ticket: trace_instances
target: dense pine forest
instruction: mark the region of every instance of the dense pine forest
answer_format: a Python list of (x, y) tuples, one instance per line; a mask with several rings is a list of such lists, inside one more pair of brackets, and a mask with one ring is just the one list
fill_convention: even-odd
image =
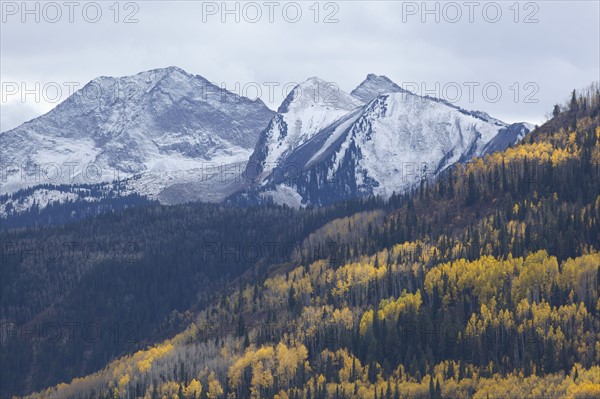
[[(21, 228), (0, 233), (2, 248), (0, 319), (2, 323), (2, 363), (0, 367), (1, 388), (10, 392), (38, 389), (96, 371), (117, 355), (130, 352), (151, 342), (171, 336), (189, 324), (194, 310), (205, 307), (223, 287), (255, 266), (259, 270), (271, 264), (289, 261), (306, 235), (331, 220), (378, 206), (376, 199), (341, 204), (330, 208), (298, 211), (288, 208), (269, 206), (250, 208), (204, 204), (195, 204), (169, 207), (156, 205), (135, 207), (70, 224)], [(40, 363), (47, 367), (30, 367)]]
[[(418, 187), (385, 201), (373, 198), (316, 209), (293, 209), (271, 205), (250, 207), (198, 204), (170, 207), (149, 205), (103, 215), (83, 223), (12, 230), (0, 234), (3, 251), (1, 320), (12, 322), (3, 326), (1, 378), (3, 388), (20, 393), (39, 392), (27, 397), (89, 399), (184, 399), (267, 398), (271, 399), (522, 398), (599, 398), (600, 394), (600, 93), (596, 84), (554, 108), (553, 117), (510, 149), (449, 168), (434, 180), (424, 179)], [(57, 341), (35, 331), (50, 322), (61, 324), (70, 322), (93, 323), (106, 332), (97, 340), (70, 339), (65, 332)]]

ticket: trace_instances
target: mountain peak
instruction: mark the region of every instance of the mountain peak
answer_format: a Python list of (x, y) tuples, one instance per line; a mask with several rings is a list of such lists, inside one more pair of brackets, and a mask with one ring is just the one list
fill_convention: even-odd
[(335, 82), (330, 82), (317, 77), (312, 77), (295, 86), (282, 103), (277, 111), (280, 113), (287, 113), (291, 111), (298, 111), (307, 109), (315, 106), (323, 108), (332, 109), (351, 110), (361, 105), (363, 103), (339, 88)]
[[(150, 79), (154, 77), (162, 77), (180, 75), (191, 78), (195, 78), (195, 76), (176, 66), (167, 66), (169, 67), (156, 68), (136, 73), (132, 75), (114, 76), (109, 76), (103, 75), (92, 79), (92, 82), (96, 82), (105, 80), (128, 79)], [(198, 77), (204, 79), (200, 75)]]
[(305, 82), (300, 83), (300, 85), (314, 84), (316, 83), (321, 84), (326, 83), (328, 82), (319, 77), (315, 76), (313, 76), (304, 81)]
[(393, 81), (386, 76), (384, 75), (377, 75), (373, 73), (369, 73), (366, 78), (365, 81), (382, 81), (388, 82), (393, 84)]
[(381, 94), (399, 92), (408, 92), (403, 89), (386, 76), (369, 73), (364, 81), (359, 84), (350, 94), (354, 97), (359, 99), (364, 102), (368, 102)]
[[(39, 163), (51, 160), (61, 165), (65, 162), (76, 164), (79, 168), (93, 161), (105, 172), (97, 182), (113, 180), (115, 170), (125, 177), (139, 173), (175, 173), (203, 167), (205, 162), (233, 163), (247, 160), (261, 132), (275, 114), (261, 101), (253, 101), (214, 85), (204, 78), (190, 74), (180, 68), (171, 66), (142, 72), (128, 76), (95, 78), (48, 113), (0, 135), (0, 160), (17, 164)], [(27, 183), (17, 174), (12, 174), (7, 184), (10, 190), (23, 188)], [(153, 187), (165, 187), (170, 181), (166, 179)]]
[(190, 75), (190, 74), (181, 68), (176, 66), (167, 66), (169, 67), (155, 68), (147, 71), (143, 71), (138, 74), (155, 73), (180, 73), (188, 75)]

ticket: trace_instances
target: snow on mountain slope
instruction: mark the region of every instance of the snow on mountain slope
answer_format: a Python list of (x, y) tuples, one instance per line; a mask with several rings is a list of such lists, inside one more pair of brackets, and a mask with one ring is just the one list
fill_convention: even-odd
[[(344, 162), (344, 157), (350, 156), (355, 163), (355, 174), (359, 190), (385, 197), (402, 190), (429, 174), (437, 173), (453, 163), (480, 154), (483, 145), (491, 140), (499, 130), (498, 126), (469, 115), (465, 115), (440, 103), (424, 101), (418, 96), (400, 93), (379, 96), (366, 107), (361, 116), (348, 130), (346, 139), (333, 155), (334, 161), (328, 173), (330, 179), (338, 173)], [(357, 151), (353, 154), (349, 149), (356, 145)]]
[[(119, 181), (117, 194), (142, 194), (169, 204), (200, 200), (218, 202), (239, 196), (249, 198), (272, 197), (275, 201), (295, 206), (306, 204), (325, 204), (348, 198), (377, 194), (384, 196), (407, 189), (423, 179), (432, 177), (454, 163), (503, 149), (521, 139), (533, 127), (525, 123), (509, 125), (480, 111), (469, 111), (437, 98), (416, 96), (385, 77), (371, 74), (348, 95), (334, 84), (315, 77), (297, 85), (274, 113), (259, 100), (253, 101), (221, 89), (199, 76), (193, 76), (174, 66), (120, 78), (101, 77), (95, 79), (47, 114), (0, 135), (0, 195), (43, 184), (104, 184), (112, 194), (111, 181)], [(18, 197), (23, 210), (33, 204), (72, 200), (71, 194), (33, 190), (30, 198)], [(11, 203), (11, 209), (22, 209)]]
[(340, 90), (336, 85), (316, 77), (313, 77), (298, 85), (290, 92), (279, 108), (277, 113), (270, 122), (266, 129), (262, 132), (249, 163), (246, 172), (247, 177), (253, 179), (262, 177), (273, 167), (284, 162), (286, 155), (309, 140), (318, 132), (352, 110), (363, 105), (362, 101)]
[[(81, 197), (78, 193), (70, 192), (65, 192), (53, 189), (44, 188), (40, 188), (35, 190), (29, 195), (24, 198), (20, 199), (9, 198), (0, 204), (0, 220), (8, 215), (9, 211), (17, 214), (29, 210), (34, 206), (38, 206), (40, 208), (44, 208), (48, 205), (54, 203), (63, 203), (67, 201), (74, 201)], [(96, 199), (90, 197), (84, 199), (90, 201), (95, 201)]]
[[(166, 187), (169, 174), (203, 167), (208, 163), (213, 164), (246, 162), (261, 132), (275, 113), (258, 100), (253, 101), (217, 87), (202, 77), (191, 75), (176, 67), (168, 67), (119, 78), (105, 77), (96, 78), (48, 113), (0, 135), (0, 157), (4, 171), (2, 189), (2, 194), (38, 183), (95, 183), (125, 178), (142, 173), (156, 173), (164, 175), (165, 179), (161, 184)], [(41, 174), (41, 180), (29, 175)]]
[[(297, 205), (298, 199), (289, 194), (291, 187), (301, 198), (301, 203), (314, 205), (325, 204), (352, 197), (372, 195), (389, 196), (394, 192), (401, 192), (422, 180), (431, 178), (452, 164), (465, 161), (493, 150), (501, 150), (517, 141), (532, 128), (527, 124), (508, 125), (482, 112), (467, 111), (439, 99), (418, 96), (404, 90), (386, 78), (370, 75), (351, 93), (365, 100), (372, 98), (366, 105), (353, 109), (323, 128), (294, 149), (284, 153), (285, 157), (279, 159), (278, 164), (260, 181), (259, 190), (262, 196), (271, 196), (276, 201)], [(377, 94), (389, 90), (387, 94)]]

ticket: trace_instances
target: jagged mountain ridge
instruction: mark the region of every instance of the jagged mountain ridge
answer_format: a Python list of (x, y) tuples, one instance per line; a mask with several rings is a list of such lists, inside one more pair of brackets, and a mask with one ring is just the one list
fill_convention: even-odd
[[(105, 183), (110, 192), (112, 180), (119, 180), (119, 193), (147, 195), (168, 204), (195, 201), (215, 202), (256, 193), (259, 202), (264, 196), (289, 205), (325, 204), (356, 196), (387, 195), (407, 189), (424, 177), (431, 177), (455, 162), (467, 161), (472, 157), (503, 149), (516, 142), (533, 127), (527, 124), (508, 125), (480, 111), (467, 111), (441, 99), (418, 96), (402, 88), (385, 76), (371, 74), (348, 95), (333, 83), (314, 77), (299, 84), (292, 90), (275, 113), (258, 100), (250, 100), (217, 87), (201, 76), (194, 76), (174, 66), (120, 78), (98, 77), (49, 113), (0, 135), (0, 155), (9, 172), (2, 184), (2, 195), (42, 183), (60, 184)], [(23, 170), (49, 162), (59, 165), (74, 163), (77, 171), (72, 178), (38, 182), (34, 179), (23, 179)], [(81, 171), (81, 167), (91, 163), (99, 167), (102, 176), (93, 175), (99, 168), (92, 169), (92, 182)], [(18, 167), (11, 173), (10, 164)]]
[[(467, 161), (473, 157), (504, 149), (516, 142), (532, 129), (531, 125), (523, 123), (509, 125), (479, 111), (468, 111), (440, 99), (419, 96), (403, 89), (386, 77), (371, 74), (349, 95), (362, 103), (339, 117), (340, 109), (331, 123), (322, 127), (319, 132), (301, 136), (303, 142), (296, 142), (294, 147), (281, 152), (278, 142), (272, 140), (284, 126), (281, 121), (289, 120), (286, 107), (278, 112), (262, 135), (247, 167), (247, 176), (255, 181), (254, 189), (260, 196), (273, 198), (276, 202), (297, 205), (307, 204), (322, 205), (357, 196), (380, 195), (386, 197), (404, 190), (424, 179), (430, 178), (454, 163)], [(304, 108), (304, 120), (310, 120), (312, 108)], [(267, 162), (276, 159), (275, 166), (265, 173)], [(337, 97), (346, 98), (347, 94), (337, 92)], [(278, 156), (269, 158), (274, 152)]]

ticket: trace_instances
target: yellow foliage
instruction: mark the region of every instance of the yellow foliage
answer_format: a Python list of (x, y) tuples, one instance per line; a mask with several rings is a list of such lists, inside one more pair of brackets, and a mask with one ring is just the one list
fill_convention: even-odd
[(128, 386), (130, 380), (130, 376), (128, 374), (124, 374), (119, 380), (118, 386), (119, 384), (119, 389), (122, 390)]
[(359, 329), (361, 336), (365, 336), (367, 332), (371, 327), (373, 323), (373, 318), (374, 314), (373, 310), (367, 310), (363, 315), (361, 319)]
[(409, 294), (405, 290), (397, 300), (384, 300), (380, 303), (379, 307), (382, 312), (383, 319), (391, 320), (396, 320), (400, 314), (411, 312), (417, 313), (422, 305), (422, 299), (420, 291), (419, 289), (415, 294)]
[(198, 380), (194, 379), (193, 378), (184, 390), (184, 395), (187, 397), (200, 397), (203, 388), (201, 384)]
[(159, 390), (162, 396), (171, 399), (177, 398), (178, 396), (179, 387), (179, 383), (178, 383), (174, 381), (168, 381), (166, 382), (160, 386)]
[(216, 377), (214, 372), (209, 373), (208, 382), (208, 386), (207, 397), (210, 399), (215, 399), (223, 395), (223, 389), (219, 381)]
[(152, 348), (146, 351), (141, 351), (135, 354), (134, 358), (142, 357), (142, 359), (137, 362), (136, 366), (141, 373), (145, 373), (150, 370), (151, 366), (154, 361), (163, 357), (167, 355), (173, 351), (174, 347), (172, 343), (168, 342), (166, 343)]

